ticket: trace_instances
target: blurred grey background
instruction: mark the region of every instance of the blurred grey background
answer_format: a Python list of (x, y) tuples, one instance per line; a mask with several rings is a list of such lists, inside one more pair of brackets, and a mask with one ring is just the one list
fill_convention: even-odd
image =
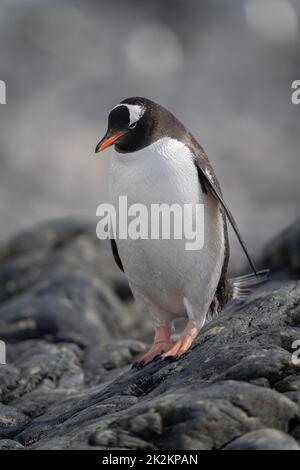
[[(7, 83), (7, 105), (0, 105), (0, 239), (39, 220), (74, 215), (94, 216), (97, 205), (106, 199), (108, 155), (93, 156), (95, 145), (105, 132), (108, 111), (121, 100), (132, 95), (146, 96), (168, 107), (187, 125), (206, 150), (220, 180), (227, 200), (251, 251), (257, 253), (270, 238), (299, 216), (300, 180), (300, 107), (291, 104), (291, 82), (300, 78), (299, 42), (300, 0), (108, 0), (55, 1), (47, 0), (0, 0), (0, 78)], [(238, 262), (242, 256), (237, 244), (233, 241), (233, 261)]]

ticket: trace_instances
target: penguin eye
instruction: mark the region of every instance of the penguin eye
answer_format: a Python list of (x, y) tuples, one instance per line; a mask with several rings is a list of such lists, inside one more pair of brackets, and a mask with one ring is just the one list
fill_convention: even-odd
[(137, 123), (137, 121), (133, 123), (128, 126), (131, 130), (132, 129), (136, 127)]

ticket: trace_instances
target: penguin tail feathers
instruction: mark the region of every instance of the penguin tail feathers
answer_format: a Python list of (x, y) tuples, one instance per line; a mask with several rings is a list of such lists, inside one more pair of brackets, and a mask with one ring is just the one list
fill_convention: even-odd
[(247, 298), (255, 289), (268, 280), (269, 275), (270, 271), (269, 269), (265, 269), (257, 272), (233, 278), (228, 280), (231, 288), (231, 298), (236, 299), (243, 300)]

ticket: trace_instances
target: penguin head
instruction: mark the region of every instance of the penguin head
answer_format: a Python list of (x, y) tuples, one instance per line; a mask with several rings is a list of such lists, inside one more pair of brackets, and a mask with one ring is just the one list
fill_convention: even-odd
[(137, 97), (132, 97), (124, 100), (112, 109), (108, 117), (108, 127), (105, 135), (97, 145), (95, 150), (96, 154), (113, 145), (118, 152), (123, 153), (133, 152), (145, 147), (151, 143), (154, 131), (159, 122), (159, 105), (145, 98)]

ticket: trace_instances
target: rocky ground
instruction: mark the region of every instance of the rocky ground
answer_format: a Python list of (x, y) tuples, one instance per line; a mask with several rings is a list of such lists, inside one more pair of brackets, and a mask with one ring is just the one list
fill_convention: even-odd
[(300, 449), (300, 367), (292, 363), (293, 342), (300, 339), (300, 284), (297, 280), (300, 270), (300, 222), (268, 245), (261, 263), (270, 265), (274, 272), (270, 282), (254, 294), (244, 304), (230, 303), (219, 317), (204, 327), (192, 350), (178, 362), (154, 363), (140, 370), (130, 369), (132, 360), (148, 347), (151, 329), (136, 312), (125, 280), (114, 265), (108, 245), (95, 239), (93, 225), (74, 221), (61, 221), (42, 225), (19, 235), (0, 247), (0, 337), (7, 345), (7, 365), (0, 365), (0, 449)]

